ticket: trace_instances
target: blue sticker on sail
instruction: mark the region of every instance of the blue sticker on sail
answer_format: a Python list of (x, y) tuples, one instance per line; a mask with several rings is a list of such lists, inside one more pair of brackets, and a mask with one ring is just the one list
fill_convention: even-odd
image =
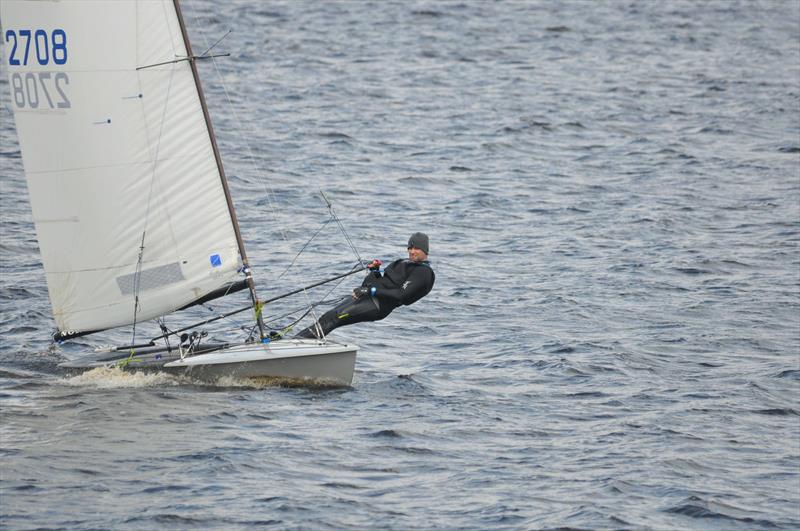
[(210, 260), (212, 267), (219, 267), (222, 265), (222, 261), (220, 255), (216, 254), (210, 256)]

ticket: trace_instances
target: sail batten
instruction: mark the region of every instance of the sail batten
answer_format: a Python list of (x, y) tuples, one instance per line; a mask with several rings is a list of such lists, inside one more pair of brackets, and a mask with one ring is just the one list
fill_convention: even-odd
[(229, 199), (191, 61), (180, 61), (138, 71), (139, 66), (173, 60), (176, 56), (191, 56), (173, 0), (137, 0), (48, 2), (24, 0), (2, 0), (0, 7), (5, 43), (5, 64), (32, 209), (54, 317), (63, 337), (75, 336), (161, 316), (218, 293), (241, 279), (243, 248)]

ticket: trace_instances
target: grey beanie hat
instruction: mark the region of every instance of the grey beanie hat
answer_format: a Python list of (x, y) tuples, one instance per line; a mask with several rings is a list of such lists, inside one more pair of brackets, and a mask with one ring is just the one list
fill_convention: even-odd
[(426, 254), (429, 254), (429, 239), (427, 235), (421, 232), (417, 232), (412, 234), (408, 241), (408, 247), (415, 247), (421, 250)]

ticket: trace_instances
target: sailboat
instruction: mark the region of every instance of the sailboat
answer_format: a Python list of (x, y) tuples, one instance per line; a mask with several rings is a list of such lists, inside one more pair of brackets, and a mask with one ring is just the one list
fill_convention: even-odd
[(264, 328), (262, 310), (197, 70), (196, 62), (210, 55), (194, 56), (178, 0), (51, 1), (1, 0), (0, 15), (11, 101), (52, 310), (57, 329), (53, 339), (63, 341), (118, 327), (132, 327), (241, 290), (250, 290), (250, 310), (259, 334), (240, 343), (204, 343), (204, 332), (162, 329), (162, 345), (153, 340), (140, 344), (124, 345), (61, 364), (65, 367), (83, 369), (117, 364), (132, 368), (157, 368), (207, 379), (225, 376), (311, 379), (351, 385), (358, 347), (324, 340), (283, 339), (272, 342)]

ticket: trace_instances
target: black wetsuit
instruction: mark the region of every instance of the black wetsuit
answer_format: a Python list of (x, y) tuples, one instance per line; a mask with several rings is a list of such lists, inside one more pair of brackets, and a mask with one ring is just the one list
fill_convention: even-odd
[[(388, 265), (382, 274), (377, 271), (370, 272), (362, 283), (362, 287), (377, 288), (374, 295), (366, 294), (356, 299), (350, 297), (322, 316), (317, 323), (325, 336), (337, 327), (367, 321), (374, 321), (383, 319), (399, 306), (412, 304), (429, 293), (435, 283), (435, 275), (428, 261), (416, 262), (406, 259), (399, 259)], [(298, 333), (296, 337), (307, 338), (316, 338), (318, 333), (315, 324)]]

